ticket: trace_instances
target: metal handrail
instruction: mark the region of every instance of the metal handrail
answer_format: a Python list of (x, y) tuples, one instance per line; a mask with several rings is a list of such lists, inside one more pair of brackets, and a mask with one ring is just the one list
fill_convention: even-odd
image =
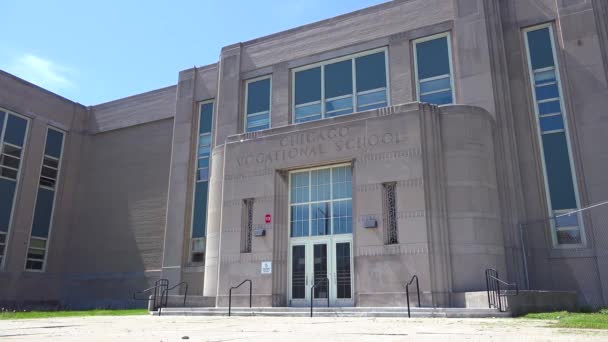
[[(498, 309), (501, 313), (507, 310), (503, 310), (501, 297), (512, 296), (517, 296), (519, 293), (518, 283), (509, 283), (500, 279), (497, 270), (489, 268), (485, 270), (486, 282), (486, 287), (488, 298), (488, 302), (489, 308), (496, 308), (498, 305)], [(508, 294), (505, 289), (505, 292), (501, 293), (501, 284), (507, 287), (515, 287), (515, 294)]]
[(185, 285), (183, 304), (184, 308), (186, 306), (186, 302), (189, 285), (186, 281), (183, 281), (179, 283), (170, 288), (168, 288), (164, 289), (161, 293), (161, 304), (159, 308), (159, 316), (161, 315), (162, 307), (168, 307), (168, 295), (169, 291), (174, 289), (178, 287), (178, 286)]
[(419, 284), (419, 280), (417, 275), (414, 275), (411, 279), (406, 285), (406, 294), (407, 302), (408, 318), (411, 318), (410, 307), (409, 291), (409, 287), (414, 281), (415, 279), (416, 285), (417, 295), (418, 307), (421, 307), (420, 299)]
[(513, 294), (509, 294), (507, 291), (509, 290), (506, 290), (499, 295), (504, 296), (517, 296), (519, 293), (518, 284), (516, 283), (508, 283), (500, 279), (493, 276), (488, 276), (492, 279), (506, 286), (513, 286), (514, 288), (515, 293)]
[[(147, 302), (153, 301), (153, 310), (156, 310), (158, 308), (157, 304), (157, 300), (160, 290), (161, 298), (160, 306), (162, 306), (162, 291), (161, 288), (167, 289), (169, 285), (168, 279), (160, 279), (156, 281), (154, 286), (141, 291), (133, 292), (133, 299), (143, 301), (149, 301)], [(137, 295), (146, 293), (151, 291), (154, 290), (152, 297), (142, 298), (138, 298)]]
[(328, 290), (327, 297), (327, 307), (330, 307), (329, 294), (329, 278), (325, 277), (312, 286), (311, 285), (310, 305), (310, 317), (313, 317), (313, 313), (314, 295), (314, 289), (318, 286), (325, 282), (327, 283)]
[(230, 318), (231, 314), (231, 300), (232, 290), (238, 288), (242, 285), (247, 282), (249, 282), (249, 306), (251, 309), (252, 305), (252, 281), (248, 279), (246, 279), (238, 285), (236, 286), (231, 287), (229, 291), (229, 308), (228, 315)]

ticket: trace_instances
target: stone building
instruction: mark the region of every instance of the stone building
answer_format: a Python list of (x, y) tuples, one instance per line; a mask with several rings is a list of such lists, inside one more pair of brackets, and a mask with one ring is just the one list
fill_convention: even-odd
[(606, 199), (608, 193), (606, 135), (608, 128), (608, 2), (601, 0), (398, 0), (223, 48), (218, 63), (180, 71), (176, 85), (94, 106), (83, 106), (0, 71), (0, 118), (2, 153), (0, 164), (0, 303), (7, 305), (60, 305), (73, 307), (134, 306), (130, 295), (164, 277), (174, 284), (187, 280), (192, 295), (204, 296), (210, 305), (226, 306), (228, 288), (250, 278), (254, 284), (254, 306), (296, 306), (310, 303), (312, 285), (327, 278), (311, 295), (337, 306), (395, 306), (403, 304), (404, 282), (418, 274), (425, 305), (456, 306), (464, 292), (485, 290), (484, 269), (495, 268), (503, 278), (534, 289), (577, 291), (581, 305), (608, 305), (608, 215), (572, 215), (550, 221), (529, 243), (547, 252), (524, 260), (518, 223), (569, 212)]

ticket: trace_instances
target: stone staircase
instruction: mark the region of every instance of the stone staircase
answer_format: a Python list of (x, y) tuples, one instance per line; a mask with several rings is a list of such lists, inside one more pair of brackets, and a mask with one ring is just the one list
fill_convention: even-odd
[[(314, 317), (390, 317), (399, 318), (408, 317), (407, 308), (400, 307), (314, 307)], [(424, 308), (412, 307), (411, 312), (411, 318), (433, 317), (440, 318), (475, 318), (508, 317), (513, 315), (509, 312), (500, 312), (494, 309), (478, 308)], [(237, 308), (232, 308), (231, 315), (236, 316), (293, 317), (310, 317), (310, 307), (263, 307), (245, 308), (239, 307)], [(161, 316), (228, 316), (228, 307), (171, 307), (169, 308), (163, 308), (161, 312)], [(158, 315), (158, 312), (150, 312), (154, 315)]]

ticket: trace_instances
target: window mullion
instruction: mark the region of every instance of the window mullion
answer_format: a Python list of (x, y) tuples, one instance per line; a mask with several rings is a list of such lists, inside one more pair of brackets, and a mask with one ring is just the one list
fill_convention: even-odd
[(357, 90), (356, 71), (356, 67), (355, 58), (353, 58), (352, 60), (351, 58), (352, 72), (352, 81), (353, 103), (352, 101), (353, 107), (353, 113), (358, 112), (357, 99), (357, 94), (358, 88)]
[(2, 144), (2, 151), (4, 151), (4, 141), (7, 124), (8, 120), (8, 116), (11, 115), (7, 112), (6, 111), (3, 120), (3, 126), (2, 131), (0, 135), (0, 141)]
[(334, 230), (333, 223), (333, 199), (334, 201), (333, 192), (333, 178), (334, 168), (330, 168), (330, 175), (329, 184), (330, 188), (329, 209), (330, 224), (329, 231), (329, 235), (333, 235)]
[(325, 118), (325, 106), (326, 108), (325, 101), (325, 66), (327, 65), (322, 65), (321, 68), (321, 118)]

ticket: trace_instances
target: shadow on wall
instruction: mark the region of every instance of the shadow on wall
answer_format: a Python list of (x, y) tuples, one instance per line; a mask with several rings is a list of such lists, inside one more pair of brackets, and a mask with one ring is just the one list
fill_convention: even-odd
[(75, 211), (78, 216), (72, 228), (65, 266), (64, 305), (70, 308), (112, 308), (145, 307), (147, 302), (131, 300), (133, 292), (150, 287), (159, 278), (161, 265), (172, 136), (173, 119), (168, 119), (85, 137), (84, 162), (82, 167)]

